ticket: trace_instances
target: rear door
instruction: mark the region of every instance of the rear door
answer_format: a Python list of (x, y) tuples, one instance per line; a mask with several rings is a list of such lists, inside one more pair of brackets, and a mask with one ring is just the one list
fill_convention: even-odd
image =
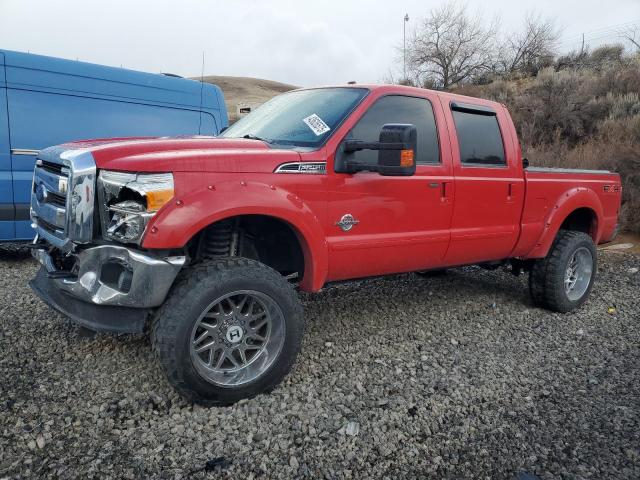
[(10, 155), (10, 144), (8, 124), (8, 117), (6, 89), (5, 67), (4, 54), (0, 51), (0, 240), (13, 240), (15, 235), (14, 226), (14, 212), (12, 182), (11, 160)]
[(456, 196), (451, 228), (451, 242), (446, 257), (446, 265), (462, 265), (507, 258), (515, 246), (520, 232), (520, 221), (524, 198), (524, 187), (519, 150), (506, 126), (510, 121), (503, 107), (486, 106), (479, 102), (475, 104), (452, 101), (448, 103), (443, 99), (443, 107), (447, 117), (454, 165), (455, 187)]

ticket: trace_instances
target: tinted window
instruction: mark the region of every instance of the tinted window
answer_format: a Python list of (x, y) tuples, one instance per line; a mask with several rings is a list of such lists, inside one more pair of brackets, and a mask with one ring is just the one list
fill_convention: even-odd
[(454, 110), (453, 113), (457, 134), (460, 151), (461, 163), (469, 165), (494, 165), (501, 166), (506, 165), (504, 149), (501, 135), (497, 119), (495, 115), (487, 115), (458, 111)]
[[(385, 96), (375, 102), (358, 122), (351, 132), (350, 138), (370, 142), (375, 142), (379, 140), (380, 132), (384, 124), (394, 123), (407, 124), (413, 124), (417, 130), (417, 141), (416, 164), (439, 163), (439, 150), (436, 126), (432, 106), (428, 100), (413, 97), (395, 96)], [(355, 159), (363, 163), (376, 164), (379, 151), (369, 150), (363, 150), (355, 153)]]

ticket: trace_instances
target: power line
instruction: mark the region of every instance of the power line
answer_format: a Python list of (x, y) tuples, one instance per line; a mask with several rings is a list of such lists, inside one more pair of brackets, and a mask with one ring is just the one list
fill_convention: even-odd
[[(625, 37), (621, 35), (608, 35), (604, 36), (589, 38), (585, 38), (584, 43), (585, 47), (591, 44), (601, 44), (614, 43), (623, 44), (632, 43)], [(580, 47), (583, 43), (582, 41), (578, 41), (570, 44), (565, 44), (564, 47), (566, 49), (570, 49), (576, 47)]]
[[(616, 43), (631, 43), (625, 36), (624, 28), (608, 28), (606, 29), (600, 29), (597, 31), (585, 32), (585, 34), (578, 37), (570, 37), (576, 39), (572, 41), (565, 40), (560, 42), (563, 47), (567, 49), (580, 46), (584, 43), (586, 45), (593, 43), (605, 43), (610, 40)], [(627, 29), (640, 29), (640, 23), (629, 22), (623, 25), (625, 25)]]
[[(607, 30), (603, 30), (597, 33), (589, 33), (585, 32), (584, 37), (582, 33), (572, 41), (566, 41), (562, 42), (568, 44), (571, 43), (575, 43), (580, 42), (582, 38), (589, 39), (599, 39), (607, 37), (615, 36), (619, 36), (624, 34), (624, 29), (611, 29)], [(639, 23), (631, 24), (625, 28), (629, 29), (636, 28), (640, 28), (640, 21)]]
[(572, 35), (564, 39), (565, 41), (569, 40), (577, 39), (581, 39), (583, 35), (590, 35), (596, 33), (598, 34), (604, 31), (615, 31), (640, 25), (640, 19), (630, 21), (626, 22), (602, 27), (577, 34)]

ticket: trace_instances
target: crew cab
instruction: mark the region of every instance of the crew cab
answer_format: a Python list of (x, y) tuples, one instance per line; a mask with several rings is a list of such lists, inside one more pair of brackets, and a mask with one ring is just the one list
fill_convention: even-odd
[(304, 324), (296, 289), (315, 293), (332, 282), (405, 272), (426, 272), (469, 264), (510, 265), (515, 274), (527, 270), (534, 304), (563, 313), (581, 306), (592, 288), (597, 266), (596, 245), (614, 237), (621, 198), (620, 176), (604, 171), (530, 168), (522, 158), (516, 131), (506, 107), (496, 102), (403, 86), (355, 85), (295, 90), (272, 99), (216, 137), (122, 139), (82, 141), (45, 149), (38, 155), (31, 197), (31, 216), (38, 233), (32, 252), (43, 266), (30, 285), (45, 302), (79, 324), (95, 330), (118, 332), (151, 332), (152, 342), (170, 383), (188, 400), (208, 405), (228, 404), (274, 388), (288, 372), (300, 348)]

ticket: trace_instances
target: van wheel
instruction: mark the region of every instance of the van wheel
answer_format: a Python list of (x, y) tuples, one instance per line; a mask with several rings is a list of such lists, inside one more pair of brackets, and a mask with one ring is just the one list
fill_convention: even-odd
[(568, 312), (577, 308), (585, 302), (592, 288), (597, 268), (597, 255), (595, 245), (590, 236), (585, 233), (576, 231), (561, 230), (558, 235), (547, 257), (539, 260), (534, 263), (529, 276), (530, 293), (535, 304), (557, 312)]
[(152, 341), (168, 380), (184, 398), (190, 401), (208, 406), (225, 405), (272, 390), (289, 372), (300, 349), (304, 326), (302, 307), (292, 286), (276, 271), (256, 261), (238, 257), (210, 260), (185, 271), (156, 315), (152, 328)]
[(14, 242), (10, 243), (0, 243), (0, 257), (5, 258), (16, 258), (29, 257), (31, 254), (31, 242)]

